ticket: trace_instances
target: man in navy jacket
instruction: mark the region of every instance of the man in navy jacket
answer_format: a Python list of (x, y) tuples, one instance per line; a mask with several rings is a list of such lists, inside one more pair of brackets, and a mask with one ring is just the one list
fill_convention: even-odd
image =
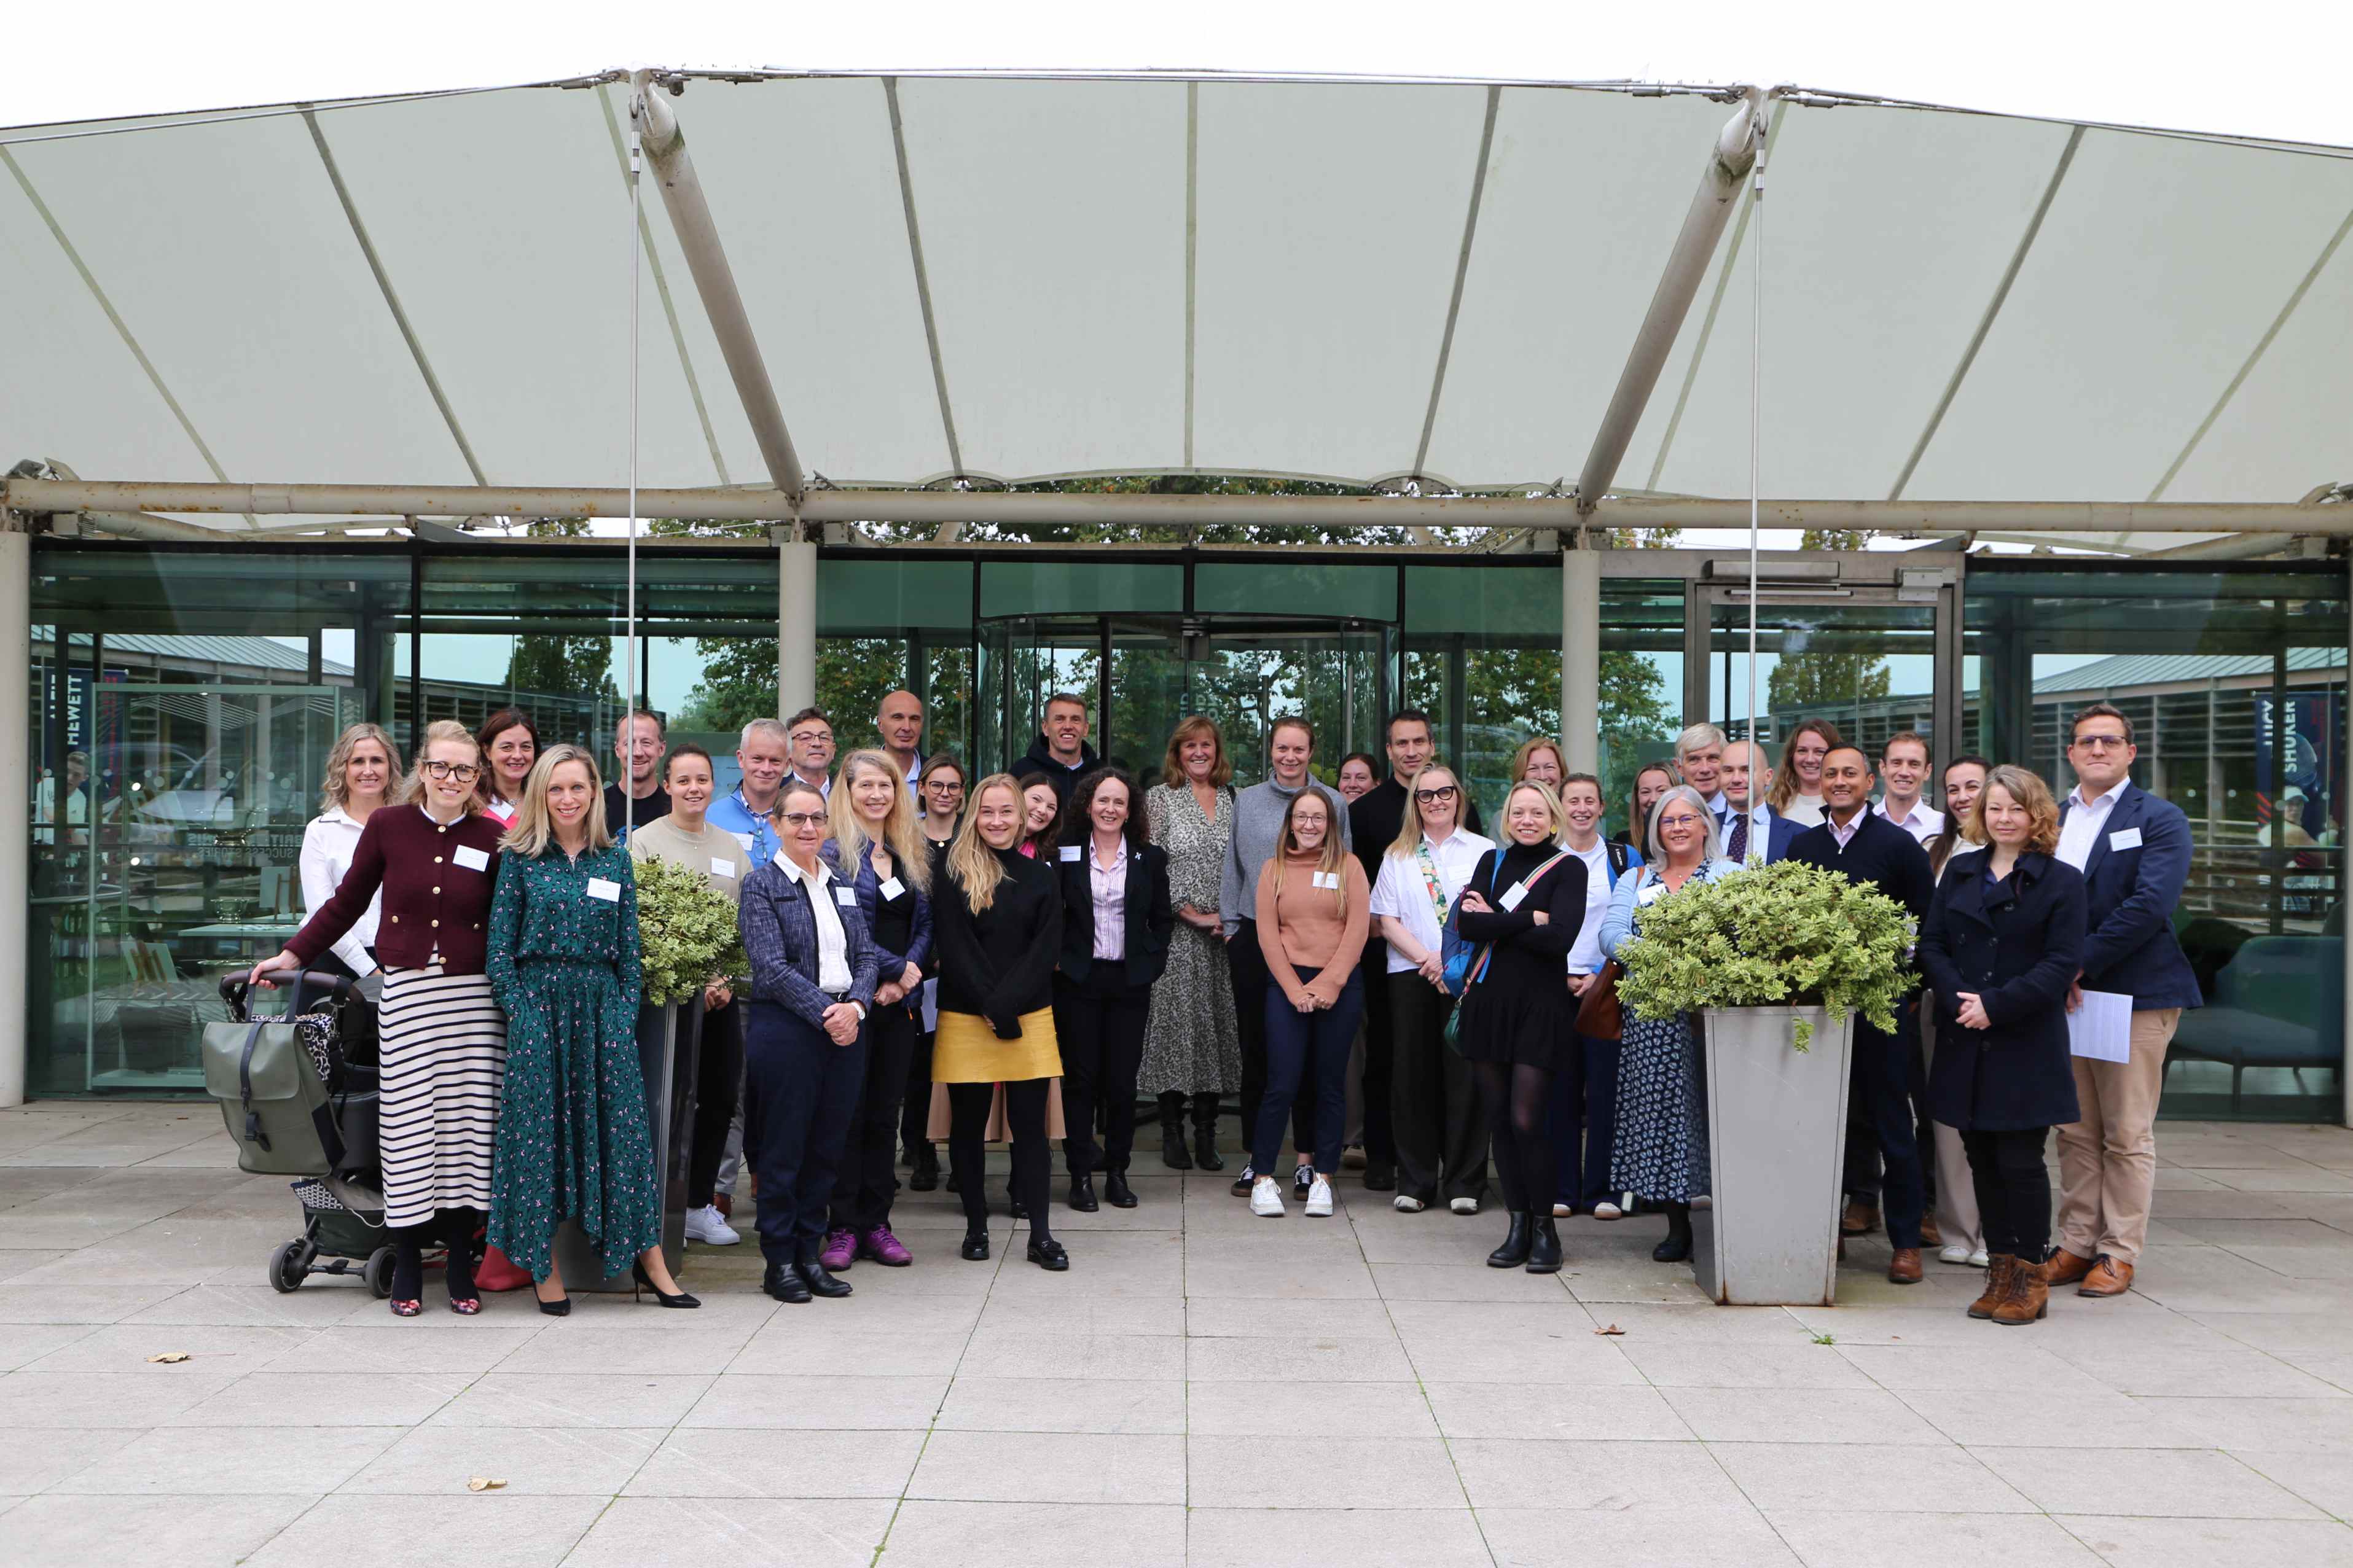
[[(1760, 847), (1765, 864), (1788, 858), (1789, 848), (1805, 830), (1802, 825), (1774, 813), (1765, 803), (1774, 781), (1774, 770), (1756, 756), (1756, 749), (1747, 741), (1735, 741), (1722, 748), (1718, 776), (1725, 807), (1721, 826), (1725, 856), (1745, 865), (1756, 858)], [(1743, 838), (1740, 819), (1745, 816), (1749, 825)]]
[(2047, 1281), (2053, 1289), (2079, 1282), (2078, 1295), (2100, 1299), (2128, 1290), (2147, 1231), (2154, 1184), (2154, 1127), (2167, 1051), (2183, 1010), (2202, 1005), (2202, 994), (2170, 923), (2189, 870), (2193, 843), (2185, 813), (2132, 784), (2128, 773), (2137, 753), (2132, 721), (2112, 705), (2094, 702), (2073, 716), (2067, 757), (2078, 782), (2063, 805), (2058, 858), (2082, 870), (2086, 880), (2089, 930), (2078, 987), (2129, 994), (2133, 1000), (2129, 1062), (2072, 1058), (2082, 1120), (2056, 1130), (2062, 1184), (2057, 1230), (2059, 1247), (2046, 1267)]
[[(1881, 1032), (1858, 1016), (1853, 1022), (1850, 1104), (1858, 1105), (1878, 1143), (1883, 1164), (1882, 1199), (1892, 1255), (1887, 1278), (1899, 1285), (1920, 1282), (1925, 1180), (1909, 1093), (1916, 1025), (1909, 1002), (1900, 1009), (1894, 1034)], [(1823, 763), (1824, 822), (1799, 835), (1788, 858), (1827, 868), (1903, 903), (1916, 921), (1925, 920), (1936, 884), (1926, 853), (1907, 831), (1869, 808), (1873, 776), (1865, 753), (1852, 745), (1833, 746)]]

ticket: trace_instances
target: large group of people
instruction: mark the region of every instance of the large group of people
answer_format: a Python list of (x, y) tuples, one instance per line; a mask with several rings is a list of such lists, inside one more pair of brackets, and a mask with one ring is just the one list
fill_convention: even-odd
[[(837, 760), (832, 719), (817, 709), (744, 726), (725, 796), (710, 754), (633, 711), (614, 735), (612, 783), (584, 748), (543, 744), (526, 713), (430, 725), (405, 777), (391, 737), (364, 723), (340, 737), (301, 859), (310, 919), (254, 975), (336, 967), (380, 990), (383, 1179), (396, 1256), (391, 1310), (421, 1311), (424, 1249), (444, 1246), (450, 1310), (475, 1312), (478, 1239), (532, 1277), (543, 1311), (569, 1310), (554, 1233), (573, 1221), (610, 1278), (625, 1268), (665, 1307), (697, 1306), (669, 1270), (636, 1033), (641, 994), (634, 864), (682, 866), (737, 907), (746, 973), (711, 975), (702, 992), (686, 1199), (691, 1242), (734, 1245), (733, 1185), (751, 1173), (766, 1291), (788, 1304), (850, 1295), (853, 1267), (916, 1261), (890, 1222), (900, 1186), (954, 1191), (966, 1218), (960, 1258), (991, 1256), (986, 1145), (1011, 1143), (1006, 1206), (1028, 1226), (1027, 1260), (1052, 1272), (1072, 1266), (1053, 1228), (1052, 1142), (1060, 1140), (1068, 1208), (1131, 1207), (1138, 1102), (1158, 1107), (1164, 1167), (1221, 1172), (1219, 1118), (1232, 1097), (1243, 1163), (1230, 1189), (1258, 1216), (1329, 1216), (1345, 1171), (1402, 1212), (1475, 1215), (1499, 1193), (1505, 1226), (1488, 1264), (1546, 1274), (1563, 1267), (1560, 1217), (1663, 1214), (1657, 1261), (1684, 1261), (1711, 1188), (1703, 1016), (1646, 1021), (1615, 1005), (1616, 959), (1661, 900), (1771, 860), (1813, 863), (1882, 890), (1916, 919), (1921, 990), (1891, 1033), (1855, 1024), (1841, 1235), (1886, 1230), (1891, 1280), (1919, 1281), (1925, 1250), (1987, 1275), (1971, 1314), (2004, 1324), (2036, 1321), (2055, 1286), (2097, 1299), (2127, 1289), (2147, 1232), (2162, 1058), (2181, 1009), (2200, 1001), (2168, 921), (2190, 858), (2183, 814), (2131, 784), (2132, 723), (2105, 703), (2074, 716), (2066, 800), (2029, 770), (1957, 756), (1936, 773), (1926, 740), (1906, 731), (1868, 754), (1824, 720), (1805, 720), (1768, 752), (1699, 723), (1632, 779), (1625, 832), (1604, 838), (1605, 786), (1544, 735), (1518, 747), (1491, 829), (1419, 710), (1389, 716), (1381, 755), (1349, 753), (1324, 779), (1306, 718), (1277, 718), (1263, 737), (1271, 775), (1238, 789), (1225, 735), (1205, 716), (1179, 724), (1149, 785), (1090, 744), (1088, 702), (1058, 693), (1028, 754), (976, 783), (952, 754), (922, 754), (923, 703), (896, 690), (873, 716), (876, 744)], [(2068, 1016), (2085, 988), (2133, 998), (2128, 1061), (2074, 1056)], [(2056, 1128), (2061, 1173), (2055, 1241), (2043, 1148)]]

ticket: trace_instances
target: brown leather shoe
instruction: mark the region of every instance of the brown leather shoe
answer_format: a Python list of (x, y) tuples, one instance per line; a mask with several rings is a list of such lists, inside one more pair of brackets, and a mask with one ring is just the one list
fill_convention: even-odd
[(1940, 1227), (1933, 1216), (1923, 1216), (1920, 1227), (1923, 1247), (1942, 1247), (1943, 1242)]
[(1841, 1223), (1841, 1234), (1849, 1237), (1867, 1235), (1879, 1227), (1880, 1215), (1877, 1206), (1859, 1201), (1851, 1201), (1844, 1209)]
[(2102, 1254), (2086, 1274), (2076, 1293), (2081, 1297), (2106, 1298), (2123, 1295), (2130, 1289), (2135, 1271), (2134, 1265), (2116, 1259), (2109, 1255)]
[(2042, 1267), (2046, 1283), (2052, 1288), (2062, 1288), (2081, 1281), (2092, 1271), (2094, 1261), (2073, 1253), (2064, 1247), (2059, 1247)]
[(1915, 1284), (1921, 1282), (1923, 1276), (1921, 1251), (1919, 1247), (1903, 1247), (1893, 1250), (1887, 1276), (1891, 1282), (1900, 1284)]
[(1984, 1292), (1970, 1304), (1968, 1310), (1968, 1316), (1978, 1321), (1989, 1321), (2008, 1288), (2010, 1275), (2018, 1266), (2020, 1261), (2014, 1255), (1996, 1254), (1990, 1257), (1987, 1272), (1987, 1281)]
[(1992, 1321), (2001, 1326), (2021, 1326), (2039, 1321), (2047, 1314), (2049, 1289), (2042, 1268), (2026, 1264), (2013, 1269), (2007, 1279), (2004, 1294), (1992, 1310)]

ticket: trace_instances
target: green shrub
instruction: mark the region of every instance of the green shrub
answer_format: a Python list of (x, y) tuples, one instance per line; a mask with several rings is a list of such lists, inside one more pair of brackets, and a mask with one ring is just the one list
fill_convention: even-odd
[(734, 907), (723, 895), (711, 889), (702, 874), (672, 861), (639, 861), (633, 867), (638, 901), (645, 1000), (659, 1005), (690, 1001), (711, 979), (740, 973), (746, 965)]

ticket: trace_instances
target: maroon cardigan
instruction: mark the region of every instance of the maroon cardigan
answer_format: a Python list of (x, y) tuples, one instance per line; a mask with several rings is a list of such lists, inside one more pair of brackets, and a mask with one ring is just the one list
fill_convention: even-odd
[[(383, 897), (376, 944), (377, 962), (386, 969), (427, 966), (438, 947), (447, 974), (479, 974), (485, 972), (486, 935), (504, 826), (494, 818), (475, 812), (447, 826), (434, 822), (417, 804), (382, 807), (369, 816), (356, 847), (352, 866), (334, 894), (286, 946), (307, 967), (352, 928), (381, 889)], [(456, 864), (455, 852), (461, 847), (481, 850), (488, 863), (479, 870)]]

